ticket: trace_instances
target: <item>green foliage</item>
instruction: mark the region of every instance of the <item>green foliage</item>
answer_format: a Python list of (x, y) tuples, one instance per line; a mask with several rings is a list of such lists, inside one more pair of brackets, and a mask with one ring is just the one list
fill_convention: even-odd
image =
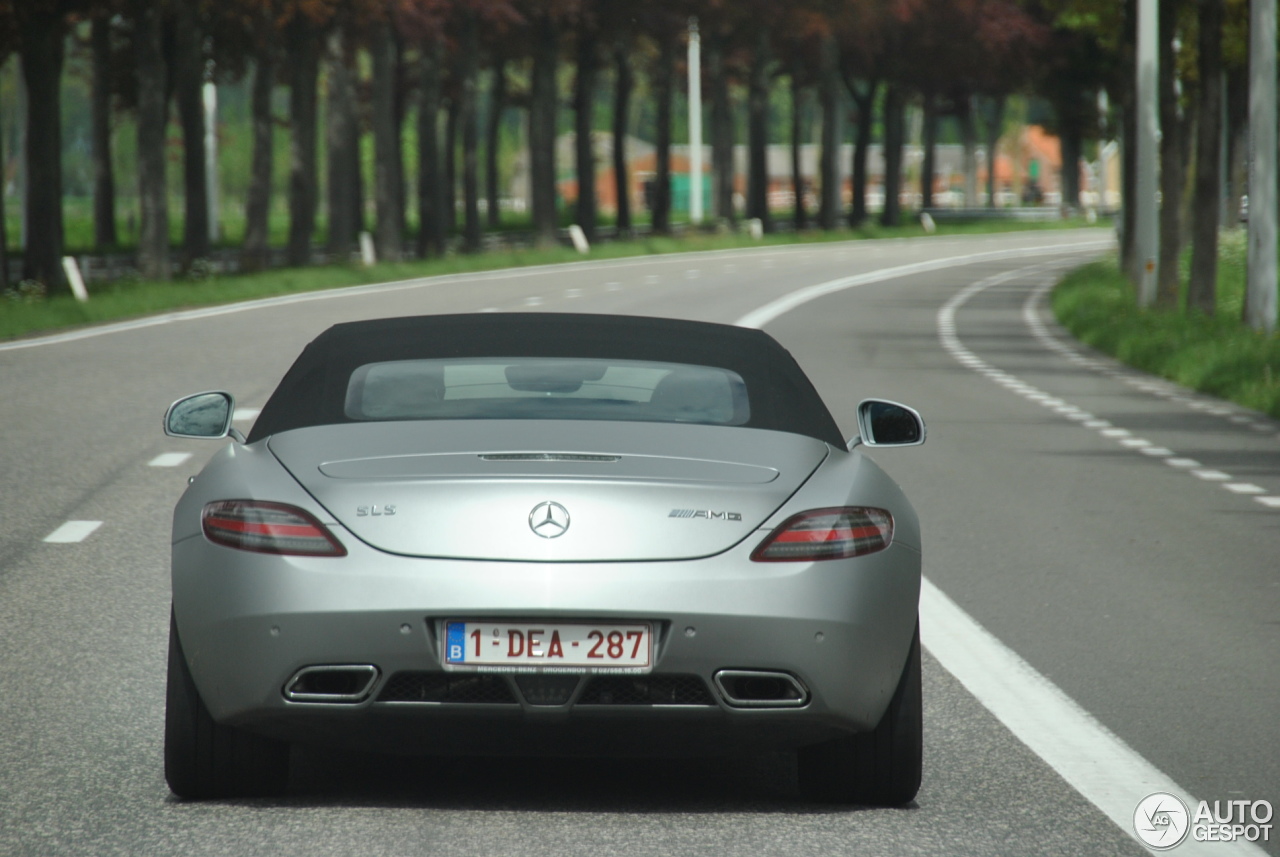
[(1241, 314), (1245, 284), (1245, 250), (1242, 230), (1225, 235), (1221, 251), (1215, 316), (1180, 310), (1144, 310), (1137, 308), (1134, 290), (1121, 273), (1114, 259), (1085, 266), (1068, 275), (1054, 292), (1053, 306), (1059, 320), (1080, 340), (1135, 367), (1162, 376), (1190, 388), (1239, 403), (1280, 418), (1280, 335), (1264, 336), (1242, 325)]

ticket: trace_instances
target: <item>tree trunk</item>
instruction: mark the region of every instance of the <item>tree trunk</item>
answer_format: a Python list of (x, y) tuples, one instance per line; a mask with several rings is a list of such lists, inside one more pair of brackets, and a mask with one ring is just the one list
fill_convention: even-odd
[(1135, 85), (1137, 70), (1136, 53), (1137, 9), (1138, 0), (1124, 0), (1124, 14), (1119, 66), (1121, 70), (1119, 88), (1119, 97), (1121, 108), (1121, 220), (1119, 253), (1121, 270), (1130, 283), (1140, 283), (1142, 276), (1142, 261), (1137, 258), (1135, 242), (1137, 199), (1137, 158), (1138, 122)]
[(499, 152), (501, 127), (507, 99), (506, 72), (506, 58), (498, 55), (493, 61), (493, 74), (487, 130), (486, 161), (486, 205), (487, 221), (490, 229), (497, 229), (501, 226), (500, 195)]
[(457, 219), (457, 148), (458, 128), (461, 112), (461, 97), (456, 93), (450, 98), (446, 113), (445, 130), (443, 145), (443, 209), (444, 213), (443, 230), (446, 241), (456, 231)]
[(987, 207), (992, 208), (997, 207), (997, 196), (998, 190), (996, 178), (998, 159), (998, 147), (1001, 134), (1006, 100), (1006, 96), (1002, 94), (990, 98), (991, 105), (989, 113), (985, 116), (987, 176)]
[(578, 184), (578, 196), (576, 210), (576, 220), (590, 243), (596, 240), (596, 206), (595, 163), (593, 147), (594, 103), (598, 63), (597, 54), (597, 39), (589, 24), (584, 23), (578, 33), (577, 72), (574, 96), (575, 122), (575, 155)]
[(138, 2), (135, 15), (135, 40), (137, 79), (137, 138), (140, 216), (140, 231), (138, 249), (138, 269), (144, 279), (162, 280), (169, 278), (169, 232), (165, 167), (165, 138), (167, 119), (166, 72), (161, 43), (162, 35), (161, 10), (148, 2)]
[(316, 154), (317, 121), (318, 35), (313, 24), (301, 13), (290, 25), (290, 146), (288, 264), (292, 266), (308, 265), (311, 260), (311, 243), (315, 228), (317, 199)]
[(747, 216), (760, 219), (765, 232), (772, 232), (772, 227), (768, 202), (769, 181), (767, 155), (768, 140), (769, 66), (769, 33), (762, 26), (757, 33), (754, 55), (749, 79), (748, 112), (748, 175)]
[(534, 20), (533, 64), (529, 124), (529, 143), (530, 149), (532, 218), (537, 243), (544, 247), (556, 245), (558, 227), (556, 173), (556, 146), (558, 96), (557, 87), (557, 66), (559, 39), (555, 21), (545, 12)]
[(612, 155), (617, 206), (616, 216), (617, 228), (619, 236), (630, 233), (632, 227), (630, 197), (630, 186), (626, 150), (626, 144), (629, 125), (629, 103), (634, 82), (630, 66), (630, 59), (625, 42), (620, 40), (614, 49), (615, 84), (612, 127), (613, 147)]
[(1228, 150), (1226, 179), (1228, 187), (1222, 225), (1227, 228), (1237, 228), (1241, 222), (1243, 198), (1247, 191), (1248, 111), (1248, 68), (1231, 68), (1227, 73), (1226, 101), (1227, 135)]
[(420, 256), (442, 255), (444, 251), (444, 198), (441, 175), (439, 136), (439, 116), (442, 98), (442, 45), (439, 37), (432, 37), (421, 47), (419, 62), (418, 138), (419, 142), (418, 195), (419, 228), (417, 249)]
[(1158, 77), (1161, 138), (1160, 143), (1160, 181), (1161, 203), (1159, 218), (1159, 239), (1160, 243), (1156, 303), (1160, 308), (1175, 308), (1179, 301), (1179, 267), (1182, 245), (1182, 205), (1185, 180), (1185, 122), (1180, 112), (1176, 87), (1177, 77), (1173, 42), (1176, 30), (1178, 4), (1170, 1), (1160, 4), (1159, 15)]
[(835, 37), (829, 34), (822, 38), (820, 49), (820, 95), (822, 102), (822, 112), (820, 170), (820, 191), (819, 224), (823, 230), (831, 231), (837, 227), (841, 210), (838, 161), (841, 136), (840, 125), (841, 102), (839, 89), (840, 85), (837, 49)]
[(23, 30), (24, 48), (20, 58), (27, 91), (26, 108), (26, 243), (22, 277), (43, 283), (48, 294), (70, 294), (61, 266), (64, 244), (62, 208), (60, 96), (64, 51), (64, 25), (61, 16), (48, 12), (32, 12)]
[(844, 81), (854, 100), (857, 113), (857, 123), (851, 163), (851, 205), (847, 222), (852, 229), (860, 226), (867, 218), (866, 198), (868, 178), (868, 156), (873, 136), (873, 110), (878, 83), (873, 80), (861, 87), (847, 74)]
[(1188, 307), (1212, 316), (1215, 311), (1221, 176), (1222, 55), (1221, 47), (1224, 10), (1222, 0), (1201, 0), (1199, 11), (1199, 89), (1191, 266), (1188, 290)]
[[(0, 207), (0, 293), (9, 289), (9, 277), (7, 227), (6, 219), (3, 215), (2, 207)], [(0, 164), (5, 164), (3, 127), (0, 127)], [(3, 201), (3, 188), (0, 188), (0, 201)]]
[(349, 170), (353, 189), (351, 218), (357, 236), (365, 231), (367, 226), (366, 183), (362, 150), (363, 129), (360, 117), (359, 74), (353, 70), (353, 84), (357, 87), (352, 102), (355, 113), (350, 131), (350, 141), (347, 150), (349, 161)]
[[(805, 201), (805, 184), (802, 159), (802, 147), (806, 138), (804, 118), (805, 102), (805, 88), (801, 85), (799, 75), (795, 72), (790, 76), (791, 92), (791, 149), (790, 153), (794, 202), (793, 215), (793, 224), (796, 232), (808, 229), (808, 213)], [(822, 156), (826, 157), (825, 148)]]
[(884, 102), (884, 144), (883, 148), (885, 165), (884, 186), (884, 205), (880, 219), (883, 226), (896, 226), (900, 224), (901, 212), (900, 196), (902, 173), (902, 154), (904, 131), (904, 96), (898, 84), (892, 82), (887, 86)]
[(372, 120), (375, 154), (375, 207), (376, 215), (375, 240), (379, 261), (394, 262), (401, 258), (403, 230), (403, 207), (401, 201), (402, 168), (395, 115), (395, 91), (396, 47), (389, 22), (379, 22), (374, 28), (371, 37), (372, 93)]
[(180, 0), (174, 3), (175, 40), (173, 78), (177, 105), (183, 140), (183, 169), (184, 209), (182, 267), (187, 270), (194, 260), (207, 257), (210, 253), (208, 198), (205, 149), (205, 120), (203, 98), (204, 68), (203, 40), (198, 18), (197, 0)]
[(479, 49), (476, 17), (474, 11), (467, 11), (466, 16), (462, 64), (462, 91), (460, 120), (462, 127), (464, 218), (464, 251), (469, 252), (478, 252), (481, 246), (481, 226), (479, 210), (479, 165), (478, 161), (479, 121), (477, 102)]
[(401, 258), (406, 257), (405, 235), (409, 197), (409, 187), (406, 179), (404, 149), (404, 122), (407, 112), (407, 95), (409, 88), (406, 81), (405, 66), (405, 46), (398, 32), (393, 25), (391, 31), (393, 51), (392, 76), (392, 107), (394, 162), (397, 172), (394, 201), (398, 212), (397, 217), (400, 225), (399, 254)]
[(262, 270), (268, 263), (269, 218), (272, 170), (273, 122), (271, 102), (275, 73), (274, 55), (270, 38), (264, 34), (257, 52), (251, 99), (252, 125), (252, 148), (250, 178), (246, 202), (246, 225), (241, 257), (241, 268), (245, 271)]
[(966, 207), (973, 207), (978, 205), (977, 158), (976, 154), (977, 144), (977, 134), (974, 120), (971, 94), (964, 92), (954, 98), (962, 145), (962, 157), (964, 180), (964, 203)]
[(938, 107), (937, 96), (932, 93), (925, 93), (923, 97), (923, 159), (920, 178), (921, 204), (925, 209), (934, 207), (933, 191), (936, 168), (936, 146), (938, 115)]
[(347, 65), (345, 40), (341, 28), (335, 28), (329, 35), (326, 47), (327, 95), (326, 126), (327, 163), (327, 248), (330, 255), (345, 261), (355, 244), (358, 229), (355, 215), (360, 204), (357, 189), (358, 162), (355, 149), (359, 133), (356, 125), (354, 81)]
[(1061, 178), (1061, 205), (1077, 210), (1080, 206), (1080, 162), (1083, 150), (1083, 130), (1074, 116), (1062, 126), (1061, 132), (1062, 173)]
[(734, 203), (734, 134), (731, 99), (724, 59), (724, 35), (714, 30), (707, 41), (708, 51), (707, 57), (711, 100), (710, 132), (712, 151), (712, 166), (714, 210), (717, 217), (731, 225), (736, 225), (736, 211)]
[(671, 226), (671, 180), (670, 157), (673, 91), (674, 85), (674, 38), (663, 38), (659, 50), (658, 66), (655, 70), (655, 79), (652, 83), (657, 104), (655, 154), (655, 175), (651, 200), (652, 229), (655, 234), (669, 234)]
[(91, 100), (92, 104), (92, 157), (94, 180), (93, 208), (95, 246), (100, 252), (114, 247), (119, 243), (115, 217), (115, 198), (111, 151), (111, 19), (109, 14), (94, 15), (91, 26), (92, 80)]

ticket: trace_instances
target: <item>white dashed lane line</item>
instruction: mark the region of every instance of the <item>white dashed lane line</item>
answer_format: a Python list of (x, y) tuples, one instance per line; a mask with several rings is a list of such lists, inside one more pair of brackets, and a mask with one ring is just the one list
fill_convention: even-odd
[(47, 543), (65, 544), (82, 542), (102, 525), (103, 521), (72, 520), (64, 523), (42, 540)]
[(149, 461), (148, 465), (152, 467), (176, 467), (184, 463), (192, 457), (192, 453), (180, 452), (163, 453)]
[[(1250, 497), (1265, 508), (1280, 509), (1280, 496), (1271, 496), (1263, 486), (1239, 481), (1224, 471), (1203, 468), (1197, 460), (1176, 456), (1173, 450), (1136, 436), (1132, 432), (1051, 395), (990, 364), (964, 346), (957, 334), (955, 317), (958, 309), (979, 292), (1019, 277), (1032, 276), (1052, 270), (1053, 265), (1036, 265), (994, 276), (971, 284), (951, 298), (938, 312), (936, 324), (941, 344), (958, 362), (1029, 401), (1045, 407), (1127, 448), (1185, 470), (1202, 481), (1216, 483), (1233, 494)], [(1222, 404), (1189, 398), (1183, 389), (1162, 380), (1132, 374), (1104, 361), (1085, 356), (1052, 335), (1039, 317), (1036, 305), (1054, 283), (1050, 280), (1032, 292), (1023, 305), (1022, 316), (1032, 333), (1041, 343), (1073, 364), (1098, 372), (1138, 390), (1210, 415), (1223, 417), (1233, 424), (1267, 432), (1273, 431), (1271, 426)]]
[[(79, 543), (103, 525), (103, 521), (87, 521), (73, 520), (64, 523), (43, 539), (44, 543), (59, 544)], [(167, 452), (156, 456), (147, 462), (147, 466), (157, 468), (173, 468), (181, 466), (193, 458), (193, 454), (189, 452)], [(233, 414), (233, 421), (244, 421), (256, 419), (260, 412), (261, 408), (245, 407), (236, 409)]]
[(1093, 370), (1133, 388), (1208, 415), (1221, 417), (1233, 424), (1247, 427), (1259, 433), (1280, 434), (1273, 423), (1261, 420), (1218, 401), (1208, 401), (1191, 397), (1187, 390), (1169, 381), (1138, 374), (1112, 363), (1088, 357), (1078, 352), (1070, 345), (1059, 340), (1051, 334), (1039, 316), (1038, 306), (1043, 297), (1054, 285), (1050, 282), (1035, 290), (1024, 304), (1022, 313), (1025, 322), (1035, 337), (1049, 349), (1058, 353), (1074, 364)]

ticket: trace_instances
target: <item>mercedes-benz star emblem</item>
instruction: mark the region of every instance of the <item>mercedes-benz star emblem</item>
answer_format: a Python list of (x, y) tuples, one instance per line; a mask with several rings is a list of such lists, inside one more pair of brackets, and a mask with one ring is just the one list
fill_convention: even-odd
[(568, 529), (570, 522), (570, 515), (563, 506), (555, 502), (547, 501), (541, 503), (534, 507), (529, 516), (529, 526), (535, 534), (543, 538), (555, 538), (564, 534)]

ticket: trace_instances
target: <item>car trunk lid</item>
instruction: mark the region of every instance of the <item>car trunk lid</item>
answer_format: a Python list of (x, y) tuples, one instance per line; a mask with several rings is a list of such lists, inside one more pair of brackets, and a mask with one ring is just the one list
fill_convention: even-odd
[(347, 424), (300, 429), (271, 437), (269, 447), (289, 471), (344, 526), (366, 543), (385, 551), (412, 556), (529, 561), (625, 561), (681, 559), (716, 554), (736, 544), (761, 525), (800, 486), (829, 453), (824, 442), (783, 432), (698, 425), (543, 421), (444, 421)]

